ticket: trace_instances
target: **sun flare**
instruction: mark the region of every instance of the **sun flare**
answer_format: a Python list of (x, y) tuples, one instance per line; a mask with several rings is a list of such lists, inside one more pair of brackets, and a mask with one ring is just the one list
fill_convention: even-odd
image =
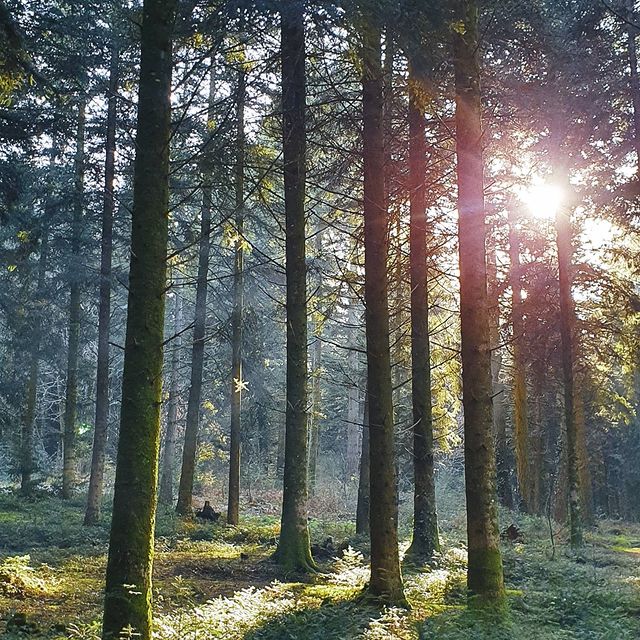
[(541, 183), (539, 184), (533, 184), (522, 188), (519, 193), (519, 198), (526, 206), (530, 215), (536, 218), (543, 219), (553, 219), (561, 206), (564, 196), (563, 191), (559, 186), (547, 183)]

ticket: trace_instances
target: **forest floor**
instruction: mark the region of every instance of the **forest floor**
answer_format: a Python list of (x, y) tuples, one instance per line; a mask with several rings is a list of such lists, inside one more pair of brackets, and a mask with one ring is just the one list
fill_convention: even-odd
[[(331, 536), (335, 542), (349, 541), (351, 546), (341, 559), (322, 559), (317, 576), (287, 575), (270, 562), (279, 525), (276, 516), (245, 515), (241, 527), (180, 522), (166, 511), (158, 516), (154, 576), (156, 637), (161, 640), (204, 640), (215, 637), (227, 640), (344, 639), (534, 640), (566, 639), (637, 640), (640, 636), (640, 526), (616, 522), (601, 522), (587, 534), (587, 544), (579, 554), (572, 554), (565, 545), (565, 532), (557, 528), (553, 548), (547, 522), (504, 512), (502, 516), (503, 527), (514, 522), (523, 532), (523, 541), (503, 544), (505, 574), (508, 591), (508, 613), (501, 618), (480, 616), (466, 607), (464, 521), (459, 511), (441, 517), (444, 551), (432, 570), (405, 570), (405, 585), (412, 610), (387, 609), (380, 611), (358, 599), (368, 576), (366, 542), (356, 539), (350, 522), (311, 520), (313, 542), (321, 543)], [(0, 492), (0, 638), (98, 639), (108, 526), (82, 527), (83, 499), (64, 502), (47, 496), (31, 503)], [(403, 528), (408, 534), (406, 517)]]

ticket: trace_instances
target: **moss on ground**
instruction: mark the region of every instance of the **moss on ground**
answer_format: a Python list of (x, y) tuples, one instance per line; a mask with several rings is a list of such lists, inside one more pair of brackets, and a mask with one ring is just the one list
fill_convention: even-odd
[[(332, 639), (501, 640), (635, 640), (640, 637), (640, 527), (603, 522), (588, 537), (584, 551), (575, 555), (557, 539), (554, 555), (545, 522), (523, 517), (516, 522), (525, 533), (525, 543), (503, 545), (508, 612), (504, 617), (468, 609), (465, 580), (466, 560), (462, 529), (453, 527), (443, 532), (443, 550), (432, 569), (405, 571), (406, 591), (412, 610), (377, 609), (362, 602), (359, 596), (368, 578), (365, 542), (352, 537), (352, 525), (313, 520), (310, 528), (315, 543), (332, 536), (336, 542), (350, 538), (353, 545), (338, 562), (326, 561), (320, 574), (312, 576), (289, 575), (269, 561), (278, 533), (277, 518), (246, 518), (239, 527), (185, 523), (164, 512), (158, 520), (154, 577), (156, 637), (160, 640), (223, 638), (230, 640)], [(11, 496), (0, 496), (0, 632), (8, 640), (27, 638), (93, 640), (98, 639), (108, 531), (106, 525), (87, 529), (82, 526), (83, 500), (66, 503), (48, 497), (29, 504)]]

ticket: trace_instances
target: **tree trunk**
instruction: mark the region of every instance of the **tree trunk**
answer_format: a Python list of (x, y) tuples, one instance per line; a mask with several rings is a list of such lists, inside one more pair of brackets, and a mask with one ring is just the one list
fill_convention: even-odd
[[(204, 181), (202, 202), (198, 269), (196, 291), (195, 316), (193, 334), (191, 372), (182, 461), (176, 512), (183, 517), (191, 517), (193, 513), (192, 503), (200, 412), (204, 357), (210, 242), (212, 197), (211, 174), (205, 158), (203, 176)], [(209, 113), (214, 99), (214, 76), (212, 70), (209, 91)]]
[(365, 394), (363, 424), (362, 425), (362, 444), (360, 460), (359, 477), (356, 514), (356, 534), (366, 536), (370, 535), (370, 473), (369, 458), (370, 454), (369, 439), (369, 412), (368, 389)]
[(283, 141), (286, 235), (286, 312), (287, 316), (286, 419), (283, 501), (280, 536), (275, 556), (278, 563), (287, 568), (308, 571), (315, 568), (311, 554), (307, 515), (307, 482), (308, 460), (306, 403), (307, 397), (307, 309), (305, 248), (305, 218), (306, 144), (305, 120), (306, 100), (304, 2), (294, 0), (281, 10), (282, 97), (283, 113)]
[(482, 144), (480, 74), (478, 56), (477, 6), (475, 0), (457, 0), (456, 7), (460, 28), (454, 32), (454, 52), (456, 99), (456, 143), (459, 223), (460, 289), (465, 453), (465, 471), (468, 547), (468, 587), (474, 603), (499, 604), (504, 600), (503, 570), (500, 550), (496, 492), (496, 467), (493, 437), (492, 387), (485, 245), (485, 221)]
[(364, 191), (365, 290), (367, 358), (368, 380), (370, 468), (376, 471), (370, 475), (371, 566), (371, 579), (367, 590), (372, 598), (391, 604), (402, 605), (406, 603), (399, 563), (397, 526), (398, 510), (397, 480), (394, 451), (394, 425), (389, 336), (388, 278), (387, 263), (389, 249), (384, 170), (383, 93), (383, 74), (381, 66), (381, 30), (372, 19), (364, 20), (362, 32), (362, 55)]
[(529, 434), (528, 405), (528, 396), (526, 376), (526, 364), (522, 347), (524, 336), (524, 329), (522, 291), (522, 279), (520, 257), (520, 240), (517, 226), (518, 222), (517, 210), (512, 206), (508, 210), (510, 268), (509, 277), (512, 294), (511, 322), (512, 329), (513, 369), (513, 397), (514, 411), (513, 418), (515, 447), (516, 469), (519, 491), (524, 510), (531, 514), (536, 513), (535, 504), (539, 502), (539, 492), (529, 464), (535, 445), (531, 442)]
[[(359, 352), (354, 348), (350, 348), (348, 355), (347, 368), (350, 381), (347, 394), (347, 408), (345, 474), (346, 484), (352, 482), (358, 472), (360, 456), (362, 426), (360, 390), (358, 384), (361, 374), (359, 370)], [(349, 308), (348, 317), (349, 331), (351, 335), (351, 346), (355, 347), (359, 321), (356, 305), (352, 303)]]
[(48, 205), (45, 209), (40, 247), (35, 301), (36, 309), (33, 315), (34, 328), (31, 340), (29, 374), (26, 391), (26, 405), (21, 428), (21, 493), (28, 496), (32, 490), (32, 475), (34, 471), (33, 446), (33, 440), (38, 381), (39, 377), (40, 349), (42, 336), (43, 314), (45, 305), (44, 296), (45, 282), (49, 251), (49, 231), (48, 226), (52, 208)]
[[(581, 547), (582, 543), (582, 518), (580, 500), (578, 439), (576, 415), (574, 363), (575, 346), (574, 342), (575, 312), (571, 290), (572, 286), (572, 258), (573, 254), (570, 212), (570, 204), (565, 202), (564, 206), (560, 206), (556, 215), (556, 231), (559, 275), (561, 352), (564, 394), (564, 416), (565, 420), (568, 510), (570, 533), (570, 543), (573, 548)], [(570, 186), (567, 169), (557, 164), (554, 172), (565, 193), (569, 193)], [(560, 151), (560, 143), (553, 147)]]
[(171, 113), (172, 34), (176, 0), (144, 0), (141, 38), (141, 53), (132, 220), (131, 257), (121, 412), (112, 521), (107, 569), (103, 629), (103, 640), (113, 640), (133, 631), (140, 640), (150, 640), (152, 623), (151, 609), (152, 587), (153, 538), (155, 522), (162, 377), (168, 224), (168, 184)]
[(71, 497), (76, 481), (76, 437), (79, 347), (81, 314), (81, 297), (80, 276), (82, 269), (80, 264), (82, 223), (84, 200), (84, 154), (85, 116), (86, 105), (83, 97), (78, 108), (78, 119), (74, 173), (74, 196), (71, 241), (71, 260), (69, 268), (70, 293), (69, 308), (68, 350), (65, 402), (63, 450), (62, 496), (65, 500)]
[(231, 408), (230, 449), (229, 484), (227, 523), (237, 525), (239, 521), (241, 432), (242, 378), (242, 342), (243, 296), (244, 196), (244, 170), (245, 140), (244, 121), (246, 73), (244, 67), (244, 60), (240, 60), (238, 72), (237, 101), (237, 114), (235, 183), (236, 235), (234, 258), (233, 288)]
[[(312, 354), (312, 370), (311, 374), (312, 384), (312, 406), (310, 418), (309, 437), (309, 469), (308, 476), (310, 493), (313, 494), (316, 484), (317, 468), (317, 464), (319, 449), (319, 425), (321, 412), (322, 396), (320, 380), (321, 380), (322, 352), (322, 342), (319, 335), (315, 335)], [(317, 322), (315, 331), (320, 332), (321, 330)]]
[[(182, 329), (182, 297), (177, 286), (174, 294), (175, 298), (174, 315), (174, 331), (175, 337), (173, 343), (170, 370), (170, 387), (168, 401), (167, 418), (161, 466), (160, 485), (158, 500), (162, 505), (171, 505), (173, 501), (173, 469), (175, 461), (176, 440), (179, 400), (179, 372), (182, 338), (180, 333)], [(175, 285), (181, 284), (180, 278), (175, 278)]]
[(440, 550), (435, 495), (433, 429), (429, 327), (427, 253), (426, 235), (427, 231), (426, 208), (426, 148), (424, 115), (418, 79), (410, 69), (409, 86), (409, 138), (410, 242), (411, 318), (412, 397), (413, 439), (414, 503), (413, 537), (406, 558), (419, 564), (427, 562)]
[(638, 33), (638, 29), (634, 24), (634, 13), (635, 0), (627, 0), (626, 6), (627, 10), (627, 17), (629, 22), (626, 26), (627, 34), (627, 44), (630, 75), (629, 79), (633, 110), (634, 138), (634, 146), (636, 154), (637, 164), (637, 177), (640, 181), (640, 79), (638, 71), (638, 63), (636, 39)]
[(84, 525), (93, 525), (99, 522), (103, 490), (103, 484), (109, 413), (109, 355), (111, 284), (113, 229), (113, 218), (115, 206), (114, 190), (115, 170), (117, 90), (119, 81), (119, 49), (114, 37), (111, 54), (107, 114), (107, 126), (105, 146), (105, 182), (103, 202), (98, 329), (95, 423), (90, 479)]

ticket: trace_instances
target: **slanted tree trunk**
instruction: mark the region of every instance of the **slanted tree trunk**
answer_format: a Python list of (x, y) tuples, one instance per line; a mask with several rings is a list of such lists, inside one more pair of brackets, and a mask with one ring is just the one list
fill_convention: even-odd
[(242, 334), (243, 308), (244, 212), (244, 167), (245, 145), (244, 114), (246, 95), (246, 73), (241, 59), (238, 70), (236, 109), (237, 130), (236, 136), (235, 197), (235, 211), (236, 239), (234, 253), (232, 326), (232, 365), (231, 398), (230, 457), (227, 523), (238, 525), (239, 519), (241, 432), (241, 412), (243, 383), (242, 376)]
[(496, 466), (493, 436), (492, 388), (485, 241), (485, 219), (482, 144), (480, 76), (478, 58), (478, 10), (475, 0), (457, 0), (455, 5), (459, 27), (453, 33), (456, 97), (456, 143), (459, 223), (460, 289), (465, 457), (465, 471), (468, 547), (468, 588), (476, 604), (500, 604), (504, 599), (503, 569), (500, 550), (496, 492)]
[(370, 532), (370, 521), (369, 517), (370, 509), (370, 469), (369, 424), (369, 412), (368, 389), (365, 393), (364, 410), (362, 430), (362, 444), (360, 460), (358, 492), (357, 497), (356, 520), (356, 534), (369, 536)]
[(49, 220), (52, 213), (51, 206), (46, 206), (44, 214), (43, 225), (40, 246), (40, 251), (33, 317), (34, 326), (31, 338), (31, 344), (29, 374), (26, 391), (26, 405), (21, 427), (21, 456), (20, 461), (21, 491), (22, 495), (29, 495), (32, 490), (32, 475), (34, 471), (33, 446), (33, 440), (37, 395), (37, 391), (40, 367), (40, 348), (41, 344), (44, 307), (44, 293), (49, 251)]
[(168, 224), (168, 184), (171, 113), (172, 32), (176, 5), (175, 0), (144, 0), (143, 14), (132, 220), (131, 259), (120, 425), (113, 510), (107, 568), (102, 640), (114, 640), (127, 633), (143, 640), (150, 640), (152, 623), (152, 588), (153, 538), (155, 522), (162, 377)]
[(434, 471), (434, 452), (429, 327), (427, 253), (426, 235), (427, 231), (426, 208), (426, 149), (424, 113), (421, 101), (420, 81), (410, 69), (409, 84), (409, 136), (410, 246), (411, 318), (412, 395), (414, 496), (414, 516), (412, 542), (406, 554), (406, 559), (416, 563), (428, 562), (440, 549), (436, 505)]
[(286, 309), (287, 319), (286, 420), (283, 501), (280, 536), (275, 556), (276, 561), (286, 568), (307, 571), (315, 569), (311, 554), (307, 515), (308, 442), (306, 406), (307, 400), (307, 297), (306, 289), (305, 234), (306, 135), (305, 128), (306, 94), (304, 12), (304, 2), (293, 0), (281, 8), (281, 28), (283, 139), (286, 232)]
[[(576, 420), (575, 383), (574, 365), (575, 359), (574, 329), (575, 325), (575, 310), (572, 295), (572, 259), (573, 253), (571, 219), (571, 202), (565, 202), (558, 209), (556, 216), (556, 232), (559, 276), (561, 353), (563, 377), (565, 434), (567, 477), (568, 511), (570, 534), (570, 543), (573, 548), (579, 547), (583, 544), (582, 531), (582, 519), (580, 493), (578, 440), (578, 425)], [(570, 188), (567, 169), (558, 163), (554, 171), (556, 179), (569, 199), (568, 193)], [(558, 131), (554, 136), (561, 140), (562, 134)], [(560, 151), (560, 142), (553, 147)]]
[(82, 97), (78, 109), (78, 118), (74, 172), (74, 195), (71, 240), (71, 259), (68, 271), (70, 286), (68, 343), (67, 373), (65, 399), (63, 450), (62, 496), (65, 500), (71, 497), (76, 481), (76, 437), (79, 347), (81, 314), (81, 267), (80, 263), (82, 224), (84, 201), (84, 157), (85, 113), (86, 108), (85, 99)]
[(371, 572), (368, 593), (374, 599), (391, 604), (402, 605), (406, 603), (399, 563), (397, 526), (398, 510), (397, 480), (394, 451), (394, 424), (390, 356), (387, 258), (389, 251), (387, 210), (385, 197), (383, 111), (383, 74), (381, 66), (381, 29), (372, 18), (364, 18), (362, 26), (362, 64), (364, 191), (365, 289), (369, 424), (370, 468), (376, 471), (370, 474)]
[[(207, 296), (209, 264), (212, 202), (211, 172), (209, 166), (209, 160), (205, 157), (203, 176), (203, 199), (201, 211), (201, 218), (194, 326), (193, 333), (191, 371), (181, 471), (178, 493), (176, 512), (183, 517), (191, 517), (193, 513), (192, 503), (200, 413), (205, 341)], [(209, 91), (209, 117), (214, 99), (214, 76), (212, 70)]]
[(105, 147), (105, 177), (103, 202), (99, 302), (95, 422), (90, 479), (84, 521), (87, 526), (96, 524), (99, 520), (101, 508), (109, 414), (109, 344), (110, 330), (112, 251), (113, 239), (113, 218), (115, 206), (114, 190), (115, 170), (117, 90), (119, 81), (119, 48), (114, 36), (111, 52)]
[[(161, 465), (160, 484), (158, 499), (161, 505), (171, 505), (173, 501), (173, 469), (175, 461), (177, 424), (178, 418), (179, 396), (179, 370), (182, 341), (181, 333), (183, 309), (181, 292), (176, 288), (174, 295), (175, 299), (174, 308), (174, 332), (175, 336), (172, 346), (172, 350), (170, 370), (170, 383), (165, 434)], [(174, 280), (176, 285), (180, 284), (180, 278)]]
[(539, 501), (539, 493), (534, 476), (536, 471), (532, 475), (529, 461), (534, 459), (535, 443), (531, 441), (529, 433), (528, 404), (528, 396), (526, 374), (526, 363), (523, 352), (524, 329), (522, 291), (522, 280), (520, 256), (520, 240), (518, 230), (518, 210), (512, 205), (508, 210), (510, 268), (509, 277), (512, 295), (511, 323), (512, 330), (513, 370), (513, 400), (514, 408), (513, 419), (515, 446), (516, 472), (520, 496), (524, 510), (531, 514), (536, 513), (536, 505)]

